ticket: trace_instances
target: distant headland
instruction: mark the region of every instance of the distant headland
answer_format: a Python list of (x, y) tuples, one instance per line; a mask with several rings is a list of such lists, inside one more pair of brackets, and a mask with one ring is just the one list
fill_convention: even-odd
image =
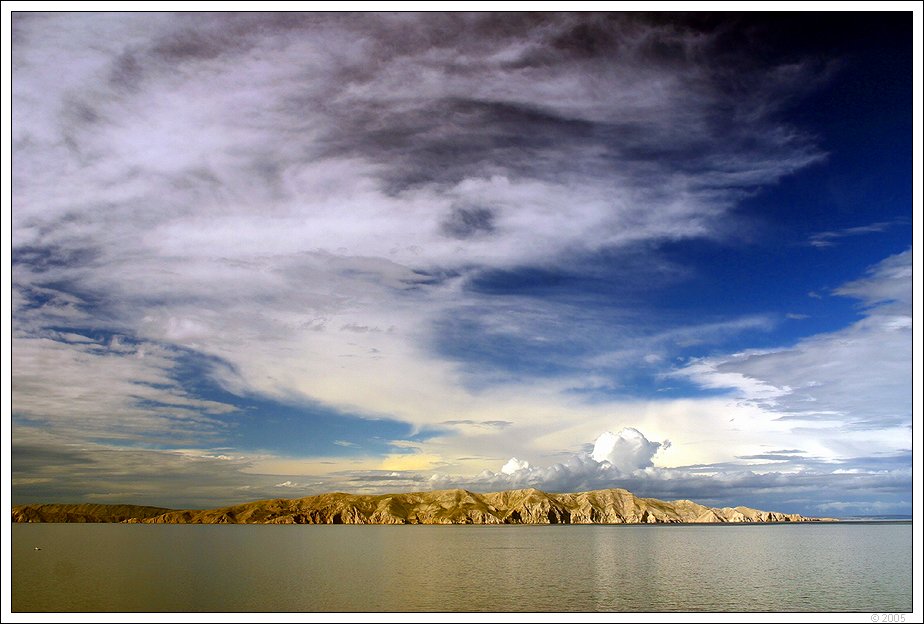
[(743, 507), (711, 508), (688, 500), (666, 501), (638, 497), (624, 489), (610, 489), (576, 493), (547, 493), (532, 488), (482, 494), (460, 489), (398, 494), (366, 495), (332, 493), (293, 499), (272, 499), (207, 510), (177, 510), (165, 508), (125, 505), (81, 504), (32, 504), (13, 506), (12, 522), (93, 523), (245, 524), (482, 524), (486, 525), (517, 524), (624, 524), (829, 522), (834, 518), (815, 518)]

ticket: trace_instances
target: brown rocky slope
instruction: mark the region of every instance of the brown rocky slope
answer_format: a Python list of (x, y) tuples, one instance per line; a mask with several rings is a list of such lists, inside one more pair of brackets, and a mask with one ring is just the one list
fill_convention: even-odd
[(12, 514), (13, 522), (102, 523), (121, 522), (135, 519), (142, 519), (158, 516), (174, 510), (166, 508), (126, 505), (85, 504), (35, 504), (14, 506)]
[(108, 522), (206, 524), (585, 524), (815, 522), (832, 520), (739, 507), (711, 508), (686, 500), (666, 502), (655, 499), (638, 497), (623, 489), (611, 489), (577, 493), (552, 494), (533, 489), (523, 489), (484, 494), (457, 489), (403, 494), (365, 495), (334, 493), (294, 499), (273, 499), (208, 510), (171, 510), (149, 507), (105, 505), (19, 505), (12, 509), (13, 522)]

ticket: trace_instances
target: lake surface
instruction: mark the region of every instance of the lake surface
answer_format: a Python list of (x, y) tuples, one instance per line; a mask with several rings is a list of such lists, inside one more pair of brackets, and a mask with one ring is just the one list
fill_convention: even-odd
[(12, 611), (753, 611), (909, 611), (912, 606), (912, 525), (908, 523), (730, 526), (391, 526), (16, 524), (12, 526)]

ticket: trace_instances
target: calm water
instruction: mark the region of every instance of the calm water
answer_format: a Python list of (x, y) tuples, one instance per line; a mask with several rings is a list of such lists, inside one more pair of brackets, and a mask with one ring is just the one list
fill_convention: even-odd
[(912, 607), (912, 524), (771, 525), (759, 526), (507, 526), (494, 527), (436, 526), (77, 525), (16, 525), (12, 526), (12, 607), (14, 611), (665, 611), (908, 611)]

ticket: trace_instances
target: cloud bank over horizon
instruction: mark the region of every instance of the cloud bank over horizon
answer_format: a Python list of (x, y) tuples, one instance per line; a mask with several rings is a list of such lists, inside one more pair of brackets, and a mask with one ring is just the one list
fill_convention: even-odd
[[(755, 487), (753, 500), (787, 503), (783, 490), (819, 508), (907, 507), (910, 477), (911, 298), (910, 197), (890, 196), (879, 214), (844, 188), (780, 199), (790, 183), (827, 189), (850, 172), (852, 151), (800, 106), (850, 81), (842, 41), (779, 43), (801, 31), (799, 21), (762, 24), (745, 16), (642, 16), (630, 14), (105, 14), (18, 14), (13, 18), (12, 387), (14, 495), (20, 499), (157, 500), (217, 501), (339, 488), (378, 492), (393, 487), (620, 487), (711, 500)], [(903, 180), (911, 161), (893, 167)]]

